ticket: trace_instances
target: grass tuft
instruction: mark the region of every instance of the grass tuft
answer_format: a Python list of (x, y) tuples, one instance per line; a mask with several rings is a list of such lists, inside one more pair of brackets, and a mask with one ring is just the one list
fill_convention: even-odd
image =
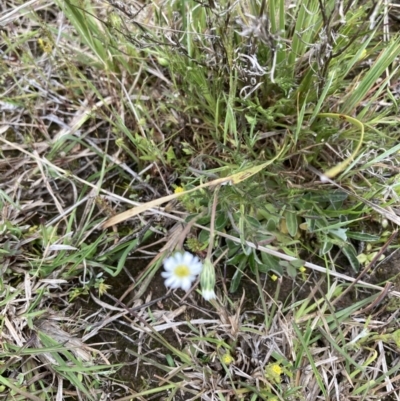
[[(0, 291), (1, 359), (0, 392), (5, 400), (80, 399), (246, 400), (339, 399), (389, 400), (396, 395), (399, 373), (396, 349), (400, 346), (396, 316), (400, 292), (397, 269), (399, 205), (398, 59), (400, 54), (399, 7), (387, 2), (318, 0), (296, 1), (154, 1), (143, 5), (135, 1), (63, 0), (48, 2), (9, 0), (0, 6), (1, 46), (0, 145)], [(174, 250), (189, 250), (207, 263), (201, 284), (210, 301), (204, 301), (196, 284), (187, 294), (166, 290), (159, 273), (164, 259)]]

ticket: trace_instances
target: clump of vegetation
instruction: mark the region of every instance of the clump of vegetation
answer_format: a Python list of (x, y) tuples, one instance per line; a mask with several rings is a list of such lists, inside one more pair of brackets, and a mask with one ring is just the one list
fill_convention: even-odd
[[(247, 400), (332, 399), (390, 399), (398, 385), (396, 300), (399, 295), (396, 273), (384, 260), (396, 259), (399, 193), (398, 70), (400, 47), (398, 7), (394, 4), (342, 0), (201, 2), (186, 0), (140, 4), (133, 1), (58, 0), (53, 4), (12, 0), (0, 6), (1, 44), (0, 68), (3, 91), (0, 100), (3, 122), (0, 128), (2, 176), (0, 180), (1, 355), (0, 393), (10, 399), (162, 399)], [(180, 291), (166, 291), (159, 269), (172, 252), (186, 250), (205, 262), (203, 272), (186, 295)]]

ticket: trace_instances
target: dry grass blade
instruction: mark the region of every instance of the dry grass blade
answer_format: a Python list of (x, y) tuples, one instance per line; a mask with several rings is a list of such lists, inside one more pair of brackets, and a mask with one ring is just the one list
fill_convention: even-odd
[(229, 184), (235, 185), (255, 175), (270, 165), (284, 153), (286, 149), (284, 145), (280, 152), (271, 160), (260, 165), (245, 169), (245, 170), (231, 175), (227, 177), (219, 178), (200, 185), (192, 189), (160, 198), (139, 206), (135, 208), (119, 214), (106, 221), (102, 227), (105, 229), (116, 224), (120, 223), (145, 211), (152, 208), (163, 204), (169, 201), (177, 199), (177, 198), (205, 188), (211, 188)]

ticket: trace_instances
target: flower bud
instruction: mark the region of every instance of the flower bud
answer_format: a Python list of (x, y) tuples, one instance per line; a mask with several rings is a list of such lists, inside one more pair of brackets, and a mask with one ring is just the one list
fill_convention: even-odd
[(203, 265), (203, 269), (200, 276), (200, 281), (202, 293), (203, 298), (208, 301), (216, 298), (216, 293), (215, 295), (214, 289), (216, 281), (215, 273), (215, 269), (209, 258), (206, 258)]

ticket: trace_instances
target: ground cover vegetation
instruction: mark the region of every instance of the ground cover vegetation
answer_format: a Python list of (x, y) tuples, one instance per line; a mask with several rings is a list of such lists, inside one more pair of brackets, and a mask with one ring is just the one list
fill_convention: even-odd
[[(1, 330), (0, 399), (9, 400), (385, 400), (399, 400), (400, 360), (398, 249), (400, 152), (399, 111), (400, 6), (394, 1), (340, 0), (135, 1), (97, 0), (6, 0), (0, 3), (0, 113), (0, 213), (0, 318)], [(161, 274), (166, 257), (168, 270), (176, 260), (195, 261), (195, 274), (202, 259), (205, 273), (188, 292), (166, 288)], [(163, 275), (176, 288), (181, 282), (169, 272)], [(196, 257), (175, 255), (175, 251), (187, 251)]]

